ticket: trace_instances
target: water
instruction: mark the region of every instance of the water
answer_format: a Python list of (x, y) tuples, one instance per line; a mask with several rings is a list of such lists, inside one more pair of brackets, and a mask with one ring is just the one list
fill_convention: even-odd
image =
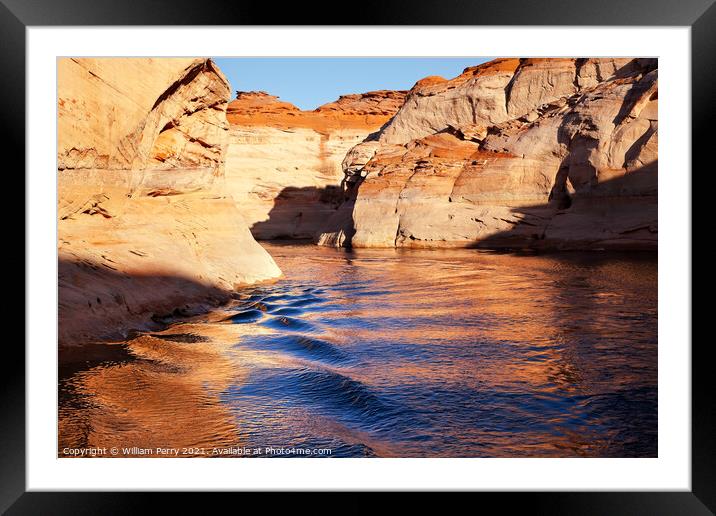
[(279, 282), (241, 291), (236, 302), (202, 317), (182, 321), (165, 330), (110, 347), (114, 356), (63, 361), (60, 390), (60, 449), (66, 446), (188, 447), (187, 454), (209, 454), (218, 447), (330, 449), (332, 456), (546, 457), (550, 456), (649, 457), (657, 455), (657, 267), (655, 255), (622, 255), (613, 253), (529, 255), (499, 254), (473, 250), (338, 250), (312, 246), (265, 244), (287, 277)]

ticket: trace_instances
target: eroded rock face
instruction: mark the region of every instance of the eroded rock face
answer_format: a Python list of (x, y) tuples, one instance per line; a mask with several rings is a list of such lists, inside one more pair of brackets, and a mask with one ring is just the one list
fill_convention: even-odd
[(469, 69), (452, 81), (432, 77), (419, 82), (407, 96), (405, 104), (378, 135), (350, 150), (343, 164), (349, 199), (317, 241), (325, 245), (434, 247), (518, 247), (584, 249), (656, 249), (657, 239), (657, 198), (658, 74), (656, 60), (642, 59), (500, 59)]
[(500, 59), (467, 69), (459, 76), (450, 80), (435, 76), (428, 77), (417, 82), (408, 94), (402, 107), (381, 132), (379, 139), (383, 144), (404, 144), (412, 140), (432, 134), (444, 129), (449, 125), (473, 124), (478, 125), (492, 125), (507, 119), (506, 106), (506, 90), (520, 62), (518, 59)]
[(313, 111), (302, 111), (295, 106), (263, 92), (237, 92), (237, 98), (229, 104), (227, 115), (230, 125), (226, 168), (227, 186), (242, 211), (256, 239), (294, 238), (314, 238), (317, 232), (334, 213), (343, 198), (341, 184), (344, 176), (341, 164), (347, 151), (375, 132), (393, 116), (402, 103), (406, 92), (377, 91), (344, 96)]
[(109, 336), (122, 337), (121, 330), (138, 327), (157, 317), (196, 309), (202, 303), (226, 300), (235, 287), (279, 277), (280, 271), (272, 259), (252, 237), (233, 199), (226, 194), (223, 175), (228, 127), (225, 113), (230, 94), (227, 80), (209, 59), (139, 59), (110, 58), (106, 59), (61, 59), (58, 64), (58, 180), (59, 336), (61, 345), (71, 345)]

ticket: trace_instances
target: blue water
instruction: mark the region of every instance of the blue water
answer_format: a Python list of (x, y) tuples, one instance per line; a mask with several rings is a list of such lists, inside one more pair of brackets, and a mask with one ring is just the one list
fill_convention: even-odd
[(71, 368), (61, 383), (59, 446), (177, 446), (202, 447), (197, 456), (214, 447), (278, 448), (328, 451), (330, 457), (652, 457), (657, 455), (657, 263), (655, 255), (606, 253), (527, 255), (466, 250), (339, 250), (306, 245), (264, 244), (286, 275), (275, 283), (236, 291), (236, 301), (207, 315), (176, 322), (165, 330), (149, 332), (122, 345), (123, 355)]
[(336, 456), (656, 456), (657, 408), (656, 369), (657, 346), (656, 261), (652, 255), (580, 254), (521, 256), (463, 251), (348, 251), (273, 245), (267, 247), (288, 277), (275, 285), (253, 289), (231, 317), (235, 324), (257, 325), (270, 331), (245, 336), (234, 346), (237, 352), (281, 355), (279, 363), (256, 361), (246, 378), (222, 392), (220, 400), (231, 408), (248, 446), (327, 447)]

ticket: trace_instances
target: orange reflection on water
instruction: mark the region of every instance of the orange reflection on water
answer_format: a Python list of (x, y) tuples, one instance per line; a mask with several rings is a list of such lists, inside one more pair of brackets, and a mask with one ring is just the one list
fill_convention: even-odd
[[(126, 343), (127, 359), (121, 362), (110, 362), (81, 372), (70, 378), (64, 387), (72, 392), (75, 403), (61, 404), (59, 418), (59, 448), (130, 447), (153, 449), (160, 447), (188, 447), (238, 446), (241, 441), (240, 431), (231, 415), (219, 402), (219, 393), (229, 385), (241, 381), (246, 372), (226, 352), (233, 337), (231, 325), (207, 324), (180, 324), (168, 331), (136, 337)], [(187, 335), (200, 342), (179, 342), (167, 339), (181, 339)], [(137, 455), (133, 453), (121, 453), (125, 456)]]

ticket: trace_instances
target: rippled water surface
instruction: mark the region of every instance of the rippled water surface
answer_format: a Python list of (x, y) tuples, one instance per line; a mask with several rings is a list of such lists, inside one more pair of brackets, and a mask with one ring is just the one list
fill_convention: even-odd
[(235, 303), (204, 316), (178, 322), (166, 330), (142, 335), (122, 345), (104, 346), (61, 361), (59, 446), (218, 447), (223, 446), (329, 448), (332, 456), (657, 456), (657, 267), (655, 255), (584, 254), (516, 255), (467, 250), (338, 250), (305, 245), (264, 244), (286, 275), (276, 283), (238, 292)]

